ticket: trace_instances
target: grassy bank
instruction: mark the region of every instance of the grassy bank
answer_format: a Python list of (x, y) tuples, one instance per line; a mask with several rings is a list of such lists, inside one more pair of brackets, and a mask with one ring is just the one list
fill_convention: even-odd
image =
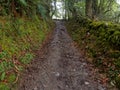
[(75, 20), (70, 20), (67, 25), (68, 29), (68, 30), (74, 41), (76, 41), (81, 49), (82, 50), (83, 50), (85, 55), (90, 63), (94, 63), (95, 66), (99, 68), (99, 72), (101, 73), (105, 73), (104, 77), (106, 81), (110, 82), (112, 85), (116, 85), (119, 89), (120, 87), (120, 25), (113, 23), (109, 22), (93, 21), (86, 19), (79, 19)]
[(52, 22), (48, 22), (41, 19), (36, 16), (36, 17), (33, 18), (35, 19), (21, 18), (4, 17), (0, 17), (0, 90), (10, 90), (10, 89), (17, 81), (19, 77), (19, 73), (23, 70), (26, 65), (30, 63), (34, 56), (33, 50), (34, 50), (38, 49), (40, 45), (44, 40), (46, 36), (50, 31), (52, 24)]

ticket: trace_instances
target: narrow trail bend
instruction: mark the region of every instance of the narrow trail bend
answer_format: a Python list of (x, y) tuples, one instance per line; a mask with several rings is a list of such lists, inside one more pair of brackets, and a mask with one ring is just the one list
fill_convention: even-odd
[(30, 66), (25, 72), (20, 81), (20, 84), (18, 90), (106, 90), (106, 89), (99, 81), (95, 79), (97, 77), (95, 76), (94, 76), (92, 71), (90, 70), (88, 65), (85, 61), (83, 57), (75, 47), (73, 44), (73, 41), (68, 34), (64, 25), (63, 22), (59, 21), (56, 21), (56, 27), (51, 38), (47, 43), (42, 50), (38, 51), (38, 53), (35, 59)]

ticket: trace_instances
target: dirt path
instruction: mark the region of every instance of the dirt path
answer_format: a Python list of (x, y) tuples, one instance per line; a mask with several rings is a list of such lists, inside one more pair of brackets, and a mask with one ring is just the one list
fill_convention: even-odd
[(99, 80), (96, 80), (96, 77), (90, 69), (88, 64), (86, 63), (84, 59), (80, 54), (76, 48), (74, 47), (72, 39), (69, 36), (62, 22), (58, 21), (57, 20), (56, 25), (57, 25), (53, 34), (51, 38), (47, 44), (45, 45), (44, 50), (39, 50), (37, 56), (28, 69), (27, 69), (20, 82), (19, 90), (106, 90), (103, 86), (103, 85), (99, 83)]

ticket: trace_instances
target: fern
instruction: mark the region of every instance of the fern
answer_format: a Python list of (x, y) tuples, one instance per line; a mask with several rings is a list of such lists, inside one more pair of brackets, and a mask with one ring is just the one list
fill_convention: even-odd
[(27, 6), (27, 4), (26, 0), (19, 0), (20, 4), (26, 6)]
[(45, 18), (46, 18), (46, 15), (47, 11), (45, 7), (43, 5), (39, 4), (37, 7), (39, 15), (40, 13), (42, 17)]

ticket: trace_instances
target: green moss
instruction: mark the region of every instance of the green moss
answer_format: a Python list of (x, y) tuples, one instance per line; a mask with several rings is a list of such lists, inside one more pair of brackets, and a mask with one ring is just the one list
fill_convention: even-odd
[(31, 53), (26, 53), (25, 55), (20, 58), (20, 62), (23, 64), (29, 64), (33, 58), (33, 54)]
[(3, 83), (0, 83), (0, 90), (10, 90), (10, 88), (7, 84)]
[(7, 78), (8, 83), (12, 84), (16, 79), (16, 75), (17, 74), (14, 73), (10, 74)]
[(2, 72), (0, 78), (1, 82), (2, 81), (5, 79), (6, 73), (4, 72)]
[(109, 22), (93, 21), (86, 19), (82, 18), (84, 19), (79, 19), (71, 21), (69, 21), (67, 25), (68, 31), (72, 37), (74, 41), (76, 41), (80, 47), (84, 52), (87, 58), (92, 58), (92, 61), (96, 67), (98, 67), (102, 73), (106, 73), (110, 80), (116, 81), (116, 85), (119, 89), (120, 83), (120, 78), (118, 78), (118, 76), (120, 73), (120, 25), (118, 24), (113, 23)]
[[(24, 66), (30, 63), (34, 56), (35, 55), (31, 53), (32, 51), (39, 48), (40, 44), (42, 44), (43, 41), (48, 33), (52, 27), (50, 27), (54, 24), (51, 22), (50, 21), (52, 20), (49, 20), (49, 22), (39, 19), (38, 15), (37, 17), (36, 15), (34, 19), (22, 18), (15, 18), (13, 21), (13, 18), (7, 17), (1, 17), (4, 18), (4, 22), (3, 23), (1, 19), (0, 22), (0, 77), (1, 81), (8, 81), (10, 83), (14, 82), (15, 78), (16, 78), (16, 74), (10, 74), (9, 76), (9, 72), (14, 72), (15, 69), (16, 71), (16, 65), (18, 70), (18, 71), (22, 71), (24, 69), (23, 65)], [(1, 90), (6, 90), (8, 89), (1, 89), (1, 88), (4, 88), (5, 85), (1, 85), (1, 87), (0, 89)], [(7, 83), (6, 85), (8, 85)]]

